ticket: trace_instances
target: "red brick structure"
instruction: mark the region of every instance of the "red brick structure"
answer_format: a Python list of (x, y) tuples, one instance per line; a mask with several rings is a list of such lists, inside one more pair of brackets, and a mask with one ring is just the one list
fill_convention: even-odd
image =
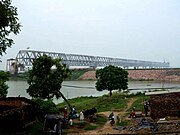
[(175, 90), (172, 92), (165, 91), (163, 92), (155, 92), (147, 94), (148, 95), (150, 95), (150, 109), (151, 107), (150, 112), (151, 118), (155, 119), (167, 117), (166, 116), (180, 117), (180, 92), (179, 90), (175, 91)]

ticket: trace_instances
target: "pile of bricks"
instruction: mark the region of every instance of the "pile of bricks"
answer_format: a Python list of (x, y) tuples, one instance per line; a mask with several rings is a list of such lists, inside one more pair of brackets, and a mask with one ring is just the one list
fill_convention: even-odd
[(173, 93), (159, 94), (155, 95), (151, 95), (150, 102), (150, 108), (151, 108), (150, 110), (151, 118), (155, 119), (167, 117), (166, 116), (180, 117), (180, 92), (175, 92)]

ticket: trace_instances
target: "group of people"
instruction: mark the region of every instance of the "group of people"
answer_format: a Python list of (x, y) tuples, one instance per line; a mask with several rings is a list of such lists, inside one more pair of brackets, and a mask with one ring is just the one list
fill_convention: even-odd
[[(145, 116), (147, 117), (148, 115), (149, 110), (150, 112), (150, 103), (146, 98), (143, 102), (143, 107)], [(133, 107), (131, 112), (129, 116), (129, 118), (135, 118), (136, 116), (136, 112), (135, 107)]]
[[(75, 106), (72, 107), (70, 111), (69, 116), (68, 115), (68, 110), (66, 106), (65, 106), (63, 111), (64, 119), (65, 119), (69, 120), (69, 124), (72, 125), (73, 123), (73, 119), (78, 118), (79, 116), (80, 123), (83, 123), (84, 121), (84, 117), (83, 110), (78, 114), (76, 111)], [(148, 100), (147, 102), (146, 98), (143, 102), (145, 116), (147, 117), (148, 113), (150, 109), (150, 104)], [(115, 117), (113, 111), (109, 116), (110, 124), (113, 126), (115, 123)], [(135, 107), (133, 107), (131, 112), (129, 116), (129, 118), (135, 118), (136, 116), (136, 112)], [(54, 128), (55, 131), (62, 132), (61, 128), (58, 127), (60, 127), (62, 123), (57, 123)], [(121, 119), (119, 113), (117, 116), (117, 123), (121, 122)]]
[[(73, 124), (73, 119), (79, 118), (81, 125), (84, 121), (84, 117), (83, 110), (78, 114), (76, 111), (76, 110), (75, 106), (72, 107), (69, 113), (69, 116), (68, 114), (68, 110), (67, 106), (63, 106), (65, 107), (60, 109), (60, 113), (63, 113), (64, 119), (64, 120), (68, 122), (71, 127)], [(58, 120), (56, 124), (55, 122), (54, 128), (53, 130), (58, 134), (56, 135), (61, 135), (62, 133), (62, 124), (63, 124), (61, 120), (59, 120), (59, 122)]]
[(78, 118), (79, 118), (81, 123), (82, 122), (84, 121), (84, 117), (83, 110), (78, 114), (76, 110), (75, 106), (71, 106), (73, 107), (71, 108), (68, 116), (68, 111), (67, 106), (64, 106), (63, 115), (64, 115), (64, 119), (65, 119), (69, 120), (69, 124), (72, 125), (72, 120)]

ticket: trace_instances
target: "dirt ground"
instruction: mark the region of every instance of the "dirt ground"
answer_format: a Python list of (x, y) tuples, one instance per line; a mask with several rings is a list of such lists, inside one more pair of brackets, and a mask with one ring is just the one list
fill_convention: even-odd
[[(110, 122), (108, 120), (103, 126), (103, 127), (98, 128), (95, 130), (86, 131), (82, 131), (80, 134), (88, 135), (91, 134), (119, 134), (130, 133), (132, 132), (128, 132), (125, 130), (116, 130), (112, 128), (116, 126), (111, 126)], [(127, 119), (131, 119), (127, 117), (129, 116), (125, 116), (125, 115), (127, 112), (127, 111), (132, 105), (136, 100), (137, 99), (133, 98), (128, 102), (128, 104), (127, 108), (122, 111), (114, 111), (113, 112), (116, 117), (119, 113), (120, 114), (122, 121)], [(109, 114), (113, 111), (106, 111), (108, 112), (101, 112), (98, 114), (102, 114), (108, 118)], [(73, 135), (78, 134), (80, 133), (70, 133), (67, 135)], [(116, 124), (116, 120), (115, 118), (115, 122)]]
[[(114, 130), (110, 123), (109, 122), (108, 120), (104, 125), (104, 126), (98, 129), (90, 131), (87, 131), (81, 134), (116, 134), (123, 133), (126, 131), (122, 130), (121, 131), (117, 130)], [(114, 114), (116, 117), (119, 113), (122, 118), (122, 120), (129, 119), (127, 115), (125, 118), (125, 114), (127, 111), (132, 105), (135, 101), (137, 99), (133, 98), (128, 102), (128, 104), (127, 108), (120, 112), (118, 111), (114, 111), (113, 110)], [(106, 116), (108, 119), (109, 114), (113, 111), (106, 111), (108, 112), (103, 112), (99, 113), (102, 114)], [(116, 124), (116, 120), (115, 118), (115, 122)]]
[[(121, 117), (121, 120), (124, 121), (124, 120), (129, 121), (130, 125), (127, 126), (125, 126), (129, 128), (126, 130), (115, 130), (114, 128), (118, 127), (116, 125), (112, 127), (109, 121), (108, 121), (101, 127), (98, 128), (94, 130), (84, 131), (86, 130), (80, 130), (76, 132), (78, 133), (68, 133), (68, 135), (85, 135), (94, 134), (98, 135), (103, 134), (147, 134), (152, 132), (149, 128), (145, 128), (137, 131), (132, 131), (128, 129), (134, 128), (138, 123), (139, 123), (142, 118), (134, 118), (136, 119), (128, 118), (127, 110), (132, 106), (132, 105), (136, 100), (137, 99), (133, 98), (129, 100), (127, 108), (121, 111), (114, 111), (113, 112), (115, 116), (116, 117), (119, 113)], [(168, 134), (175, 135), (180, 135), (180, 123), (173, 123), (171, 124), (160, 124), (159, 127), (160, 132), (164, 131), (170, 132), (168, 131), (173, 132)], [(108, 118), (109, 114), (113, 111), (107, 111), (108, 112), (101, 112), (98, 114), (102, 114)], [(150, 116), (145, 118), (151, 120)], [(71, 129), (75, 131), (78, 129)], [(116, 123), (116, 118), (115, 121)], [(177, 133), (172, 133), (175, 132)], [(177, 118), (176, 119), (177, 121)], [(179, 120), (180, 122), (180, 119)]]

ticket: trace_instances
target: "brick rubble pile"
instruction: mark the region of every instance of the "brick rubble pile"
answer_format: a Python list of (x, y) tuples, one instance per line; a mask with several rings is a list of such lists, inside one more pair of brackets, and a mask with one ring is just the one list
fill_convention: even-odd
[(180, 92), (176, 92), (172, 93), (162, 94), (156, 95), (152, 95), (150, 99), (150, 103), (151, 111), (150, 109), (151, 117), (154, 119), (168, 117), (166, 116), (180, 117)]

